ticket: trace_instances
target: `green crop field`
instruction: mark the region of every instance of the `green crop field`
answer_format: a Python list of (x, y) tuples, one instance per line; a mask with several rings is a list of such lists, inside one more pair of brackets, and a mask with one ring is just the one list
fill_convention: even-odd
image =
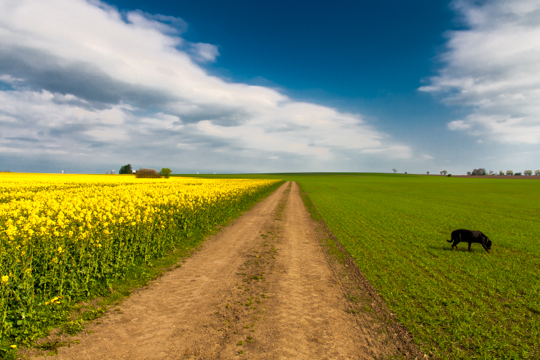
[[(372, 283), (396, 315), (398, 320), (409, 329), (422, 350), (444, 359), (539, 359), (540, 353), (540, 181), (524, 180), (487, 179), (365, 174), (367, 176), (316, 174), (282, 174), (273, 176), (257, 175), (253, 177), (276, 177), (297, 181), (309, 197), (328, 226), (355, 259), (363, 273)], [(467, 243), (459, 244), (460, 251), (451, 251), (450, 232), (460, 228), (483, 231), (493, 242), (490, 256), (479, 244), (473, 244), (471, 252), (466, 251)]]

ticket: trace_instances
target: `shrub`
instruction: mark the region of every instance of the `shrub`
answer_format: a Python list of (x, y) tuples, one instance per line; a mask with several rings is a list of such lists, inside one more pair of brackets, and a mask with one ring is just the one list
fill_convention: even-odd
[(446, 175), (449, 177), (450, 177), (453, 175), (451, 174)]
[(521, 172), (517, 172), (513, 175), (516, 176), (520, 176), (523, 174)]
[(142, 169), (137, 170), (135, 174), (137, 178), (161, 178), (160, 174), (154, 169), (140, 168)]

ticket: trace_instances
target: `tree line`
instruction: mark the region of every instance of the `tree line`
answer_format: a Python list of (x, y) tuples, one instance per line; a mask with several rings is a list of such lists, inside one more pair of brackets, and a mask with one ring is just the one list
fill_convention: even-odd
[(159, 173), (156, 169), (142, 168), (136, 171), (133, 170), (131, 164), (126, 164), (120, 168), (118, 174), (134, 174), (138, 178), (160, 178), (162, 177), (169, 178), (172, 173), (172, 170), (168, 168), (162, 168)]
[[(499, 176), (507, 175), (508, 176), (520, 176), (522, 175), (529, 176), (533, 175), (533, 171), (531, 170), (525, 170), (522, 172), (517, 172), (515, 173), (511, 170), (507, 170), (505, 173), (502, 169), (498, 173)], [(467, 175), (473, 176), (482, 175), (496, 175), (496, 172), (495, 172), (491, 170), (487, 173), (485, 168), (478, 168), (480, 169), (475, 169), (471, 172), (467, 172)], [(539, 176), (540, 176), (540, 170), (534, 170), (534, 175)]]

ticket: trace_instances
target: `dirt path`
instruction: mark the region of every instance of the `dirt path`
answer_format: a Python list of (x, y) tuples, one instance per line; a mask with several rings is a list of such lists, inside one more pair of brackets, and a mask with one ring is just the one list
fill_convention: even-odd
[(330, 266), (322, 246), (320, 230), (305, 209), (296, 183), (287, 183), (232, 224), (206, 241), (201, 250), (185, 260), (181, 267), (166, 274), (152, 283), (148, 288), (135, 292), (116, 309), (87, 327), (84, 334), (74, 337), (80, 341), (78, 345), (58, 349), (57, 359), (320, 359), (368, 359), (385, 358), (400, 352), (403, 340), (396, 340), (370, 312), (351, 311), (351, 302), (346, 298), (335, 268)]

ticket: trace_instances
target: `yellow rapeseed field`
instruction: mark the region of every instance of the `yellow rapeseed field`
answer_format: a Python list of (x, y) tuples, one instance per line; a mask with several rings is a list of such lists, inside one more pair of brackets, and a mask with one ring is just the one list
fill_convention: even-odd
[(192, 246), (191, 240), (195, 234), (207, 231), (241, 209), (245, 209), (264, 193), (277, 185), (277, 180), (226, 180), (183, 178), (157, 179), (138, 179), (130, 175), (67, 175), (2, 173), (0, 177), (0, 306), (2, 321), (0, 337), (18, 337), (38, 322), (47, 323), (46, 313), (62, 302), (72, 302), (85, 298), (106, 287), (110, 281), (125, 277), (131, 266), (163, 257), (167, 252)]

